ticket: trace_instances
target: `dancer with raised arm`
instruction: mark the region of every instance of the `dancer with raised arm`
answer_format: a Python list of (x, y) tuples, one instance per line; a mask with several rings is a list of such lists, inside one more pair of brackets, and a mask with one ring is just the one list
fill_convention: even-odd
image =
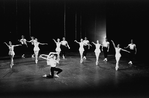
[(134, 57), (137, 52), (136, 44), (133, 43), (133, 39), (131, 39), (131, 43), (127, 45), (129, 46), (125, 47), (125, 48), (129, 48), (130, 54), (130, 61), (127, 63), (130, 64), (132, 65), (133, 63), (132, 62), (134, 58)]
[(92, 42), (95, 46), (95, 50), (94, 50), (96, 58), (96, 65), (98, 65), (99, 57), (99, 56), (101, 52), (100, 47), (101, 47), (101, 43), (100, 45), (99, 40), (97, 40), (96, 43)]
[[(49, 75), (45, 74), (45, 75), (42, 76), (44, 77), (50, 77), (48, 78), (52, 77), (50, 78), (59, 77), (58, 74), (62, 72), (62, 69), (56, 67), (56, 66), (59, 62), (57, 58), (58, 54), (57, 52), (50, 52), (48, 55), (44, 54), (42, 54), (38, 57), (45, 59), (47, 61), (47, 65), (51, 66), (50, 67), (50, 71)], [(54, 75), (54, 71), (58, 71), (57, 74)]]
[(21, 46), (21, 44), (16, 45), (12, 45), (12, 42), (10, 40), (8, 45), (6, 42), (4, 42), (7, 46), (9, 49), (9, 53), (8, 54), (10, 55), (11, 59), (11, 61), (10, 67), (11, 69), (14, 64), (14, 60), (13, 59), (15, 55), (14, 48), (14, 47)]
[(80, 57), (80, 63), (84, 62), (83, 61), (83, 57), (84, 47), (83, 48), (84, 44), (83, 39), (81, 39), (79, 43), (77, 40), (74, 41), (80, 45), (79, 49)]
[(67, 48), (70, 49), (69, 45), (64, 36), (63, 39), (61, 42), (61, 47), (62, 51), (61, 52), (63, 59), (65, 59), (65, 56), (66, 54), (65, 55)]
[[(31, 40), (26, 42), (30, 42), (32, 46), (33, 44), (34, 46), (35, 39), (32, 35), (31, 38)], [(34, 58), (35, 57), (34, 54), (34, 52), (31, 57)], [(32, 49), (34, 47), (33, 45)]]
[(109, 45), (110, 47), (109, 43), (110, 44), (107, 39), (108, 38), (105, 38), (102, 44), (102, 50), (104, 54), (104, 60), (102, 61), (107, 61), (107, 57), (109, 50)]
[(112, 39), (111, 42), (112, 42), (115, 49), (115, 55), (116, 63), (115, 70), (117, 71), (119, 67), (119, 61), (121, 57), (121, 53), (120, 52), (121, 50), (126, 52), (130, 53), (130, 52), (121, 48), (120, 49), (120, 44), (116, 45), (118, 46), (116, 47), (114, 42), (113, 41)]
[(86, 54), (87, 56), (88, 49), (90, 49), (91, 44), (89, 44), (89, 41), (86, 36), (83, 41), (84, 45), (84, 49), (83, 58), (86, 59)]
[(34, 50), (35, 60), (36, 65), (38, 62), (38, 55), (40, 50), (39, 45), (47, 45), (47, 43), (42, 43), (38, 42), (38, 39), (36, 37), (35, 40), (33, 44), (34, 45), (34, 49), (32, 50)]
[(24, 36), (25, 35), (22, 35), (20, 40), (19, 41), (22, 45), (22, 49), (23, 55), (22, 53), (22, 58), (25, 58), (25, 53), (26, 55), (28, 44), (27, 46), (27, 41)]
[(55, 50), (58, 54), (58, 61), (60, 61), (60, 57), (61, 47), (60, 49), (61, 43), (59, 38), (57, 39), (57, 43), (55, 39), (53, 39), (56, 45), (56, 49)]

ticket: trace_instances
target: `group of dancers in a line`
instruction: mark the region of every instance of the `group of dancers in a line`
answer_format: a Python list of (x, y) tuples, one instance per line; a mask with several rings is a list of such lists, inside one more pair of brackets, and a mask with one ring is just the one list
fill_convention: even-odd
[[(65, 54), (67, 49), (70, 49), (70, 47), (68, 43), (65, 38), (66, 37), (63, 37), (61, 42), (59, 38), (57, 40), (53, 39), (54, 43), (55, 41), (56, 47), (55, 52), (51, 52), (47, 55), (45, 54), (41, 54), (39, 57), (47, 60), (47, 65), (50, 65), (51, 67), (51, 74), (50, 76), (54, 77), (54, 70), (58, 71), (57, 75), (58, 74), (62, 71), (60, 68), (56, 68), (56, 64), (59, 63), (60, 59), (60, 52), (62, 55), (63, 59), (65, 59)], [(15, 55), (14, 48), (14, 47), (21, 46), (24, 48), (28, 47), (27, 42), (31, 43), (34, 47), (33, 49), (34, 53), (35, 63), (38, 63), (38, 58), (39, 52), (40, 50), (39, 45), (47, 45), (47, 43), (40, 43), (37, 38), (31, 37), (31, 40), (29, 41), (26, 40), (22, 34), (22, 38), (18, 41), (22, 44), (13, 45), (11, 41), (10, 40), (8, 45), (5, 41), (4, 43), (8, 46), (9, 50), (9, 54), (11, 57), (11, 61), (10, 68), (11, 66), (11, 69), (14, 64), (13, 59)], [(129, 64), (134, 64), (132, 63), (134, 56), (137, 52), (136, 44), (133, 43), (133, 40), (131, 40), (131, 43), (126, 47), (124, 48), (129, 48), (129, 51), (124, 49), (120, 48), (120, 44), (117, 45), (117, 47), (112, 39), (111, 41), (114, 47), (115, 51), (115, 55), (116, 63), (115, 70), (118, 70), (119, 66), (119, 62), (121, 57), (121, 55), (120, 51), (124, 51), (130, 53), (130, 59)], [(107, 61), (107, 55), (109, 51), (110, 42), (105, 38), (102, 44), (98, 42), (100, 41), (98, 39), (96, 42), (92, 42), (92, 43), (95, 47), (95, 51), (94, 49), (96, 60), (96, 65), (98, 65), (99, 61), (99, 57), (102, 50), (104, 54), (104, 61), (108, 62)], [(88, 50), (92, 46), (87, 38), (86, 36), (85, 39), (80, 39), (80, 42), (79, 42), (76, 40), (73, 41), (79, 44), (80, 62), (81, 63), (83, 63), (83, 60), (86, 59), (86, 55)], [(23, 53), (22, 58), (26, 57), (23, 55), (26, 53)], [(45, 78), (47, 76), (46, 74)], [(55, 76), (58, 77), (58, 75)]]

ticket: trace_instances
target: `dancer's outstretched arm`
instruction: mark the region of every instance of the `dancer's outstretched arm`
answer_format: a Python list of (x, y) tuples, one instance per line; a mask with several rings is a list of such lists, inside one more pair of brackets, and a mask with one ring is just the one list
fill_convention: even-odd
[(49, 55), (54, 54), (59, 54), (56, 52), (50, 52)]
[(73, 41), (79, 44), (79, 43), (81, 43), (76, 40)]
[(41, 43), (39, 42), (40, 45), (48, 45), (48, 43)]
[(5, 42), (4, 42), (7, 46), (8, 47), (10, 46)]
[(130, 52), (126, 50), (121, 48), (121, 50), (126, 52), (130, 53)]
[(110, 46), (108, 43), (108, 50), (107, 50), (109, 53)]
[(115, 44), (113, 40), (111, 40), (112, 44), (113, 44), (114, 48), (116, 48)]
[(70, 50), (70, 47), (67, 41), (67, 46)]
[(130, 47), (129, 46), (128, 44), (127, 47), (123, 47), (126, 48)]
[(12, 45), (15, 47), (23, 45), (21, 44), (16, 44), (18, 45)]
[(57, 43), (55, 39), (52, 40), (56, 43)]
[(97, 44), (93, 42), (92, 42), (95, 46)]
[(49, 56), (45, 54), (41, 54), (39, 57), (43, 59), (47, 60), (47, 56)]

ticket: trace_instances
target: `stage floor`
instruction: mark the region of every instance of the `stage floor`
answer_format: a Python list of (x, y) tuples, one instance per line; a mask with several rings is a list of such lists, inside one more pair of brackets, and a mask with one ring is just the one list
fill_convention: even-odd
[(34, 96), (39, 97), (40, 95), (47, 96), (51, 96), (64, 97), (68, 96), (72, 97), (85, 96), (87, 97), (104, 96), (104, 98), (108, 97), (117, 96), (121, 96), (122, 98), (122, 95), (127, 97), (130, 96), (136, 96), (135, 98), (137, 97), (148, 96), (149, 91), (147, 90), (149, 81), (149, 77), (148, 72), (149, 74), (149, 69), (143, 66), (145, 66), (145, 64), (138, 62), (140, 61), (135, 61), (134, 65), (132, 66), (128, 65), (128, 61), (126, 59), (122, 58), (120, 62), (120, 69), (117, 71), (115, 71), (115, 62), (114, 55), (109, 55), (108, 58), (108, 62), (104, 62), (103, 59), (103, 55), (101, 55), (99, 60), (99, 64), (97, 67), (95, 64), (95, 56), (93, 55), (88, 55), (86, 60), (81, 64), (80, 65), (80, 60), (79, 55), (68, 55), (65, 60), (61, 59), (60, 64), (56, 65), (63, 70), (63, 72), (59, 74), (59, 78), (49, 79), (51, 78), (43, 78), (42, 75), (47, 74), (48, 74), (50, 70), (48, 65), (46, 65), (46, 61), (40, 58), (38, 64), (35, 64), (34, 59), (29, 57), (27, 58), (18, 58), (14, 59), (14, 64), (15, 64), (11, 70), (9, 66), (10, 62), (10, 59), (0, 60), (0, 94), (4, 96), (25, 96), (29, 97), (30, 96)]

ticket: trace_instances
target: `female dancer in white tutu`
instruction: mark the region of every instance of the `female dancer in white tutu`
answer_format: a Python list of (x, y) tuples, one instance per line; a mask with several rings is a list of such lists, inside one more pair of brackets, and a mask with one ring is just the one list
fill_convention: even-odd
[(62, 51), (61, 52), (63, 59), (65, 59), (65, 56), (67, 48), (70, 49), (69, 45), (64, 36), (63, 39), (61, 42), (61, 47)]
[(114, 42), (112, 41), (114, 40), (111, 40), (115, 49), (115, 53), (116, 51), (115, 55), (116, 63), (115, 70), (117, 71), (119, 67), (119, 61), (121, 57), (120, 51), (122, 50), (123, 51), (130, 53), (130, 52), (121, 48), (120, 49), (120, 44), (116, 45), (118, 46), (116, 47)]
[(47, 45), (47, 43), (42, 43), (38, 42), (38, 39), (36, 37), (35, 40), (33, 44), (34, 45), (34, 49), (32, 50), (34, 50), (35, 60), (36, 65), (38, 63), (38, 59), (39, 49), (40, 51), (39, 45)]
[(60, 61), (60, 57), (61, 47), (60, 49), (61, 43), (59, 38), (58, 38), (56, 43), (55, 39), (53, 39), (56, 44), (56, 49), (55, 50), (58, 54), (58, 61)]
[(97, 40), (96, 43), (92, 42), (95, 46), (96, 47), (94, 53), (95, 51), (96, 61), (96, 65), (98, 65), (99, 56), (101, 52), (100, 48), (101, 44), (100, 45), (99, 40)]
[(74, 41), (80, 45), (79, 49), (80, 57), (80, 63), (84, 62), (83, 61), (83, 57), (84, 47), (84, 43), (82, 38), (79, 43), (77, 40)]
[[(56, 56), (59, 54), (56, 52), (50, 52), (48, 55), (44, 54), (40, 54), (42, 55), (38, 56), (46, 60), (47, 61), (47, 65), (51, 66), (50, 67), (50, 72), (47, 76), (47, 74), (43, 75), (43, 77), (50, 77), (48, 78), (52, 77), (50, 78), (59, 77), (58, 74), (62, 72), (62, 69), (56, 67), (57, 63), (59, 63), (59, 62), (56, 58)], [(54, 75), (54, 71), (58, 71), (57, 74)]]
[(9, 53), (8, 54), (10, 55), (11, 59), (11, 61), (10, 67), (11, 69), (14, 64), (14, 60), (13, 59), (15, 55), (14, 48), (14, 47), (22, 45), (20, 44), (16, 45), (12, 45), (12, 43), (13, 42), (9, 41), (9, 46), (5, 41), (4, 43), (8, 46), (9, 50)]

